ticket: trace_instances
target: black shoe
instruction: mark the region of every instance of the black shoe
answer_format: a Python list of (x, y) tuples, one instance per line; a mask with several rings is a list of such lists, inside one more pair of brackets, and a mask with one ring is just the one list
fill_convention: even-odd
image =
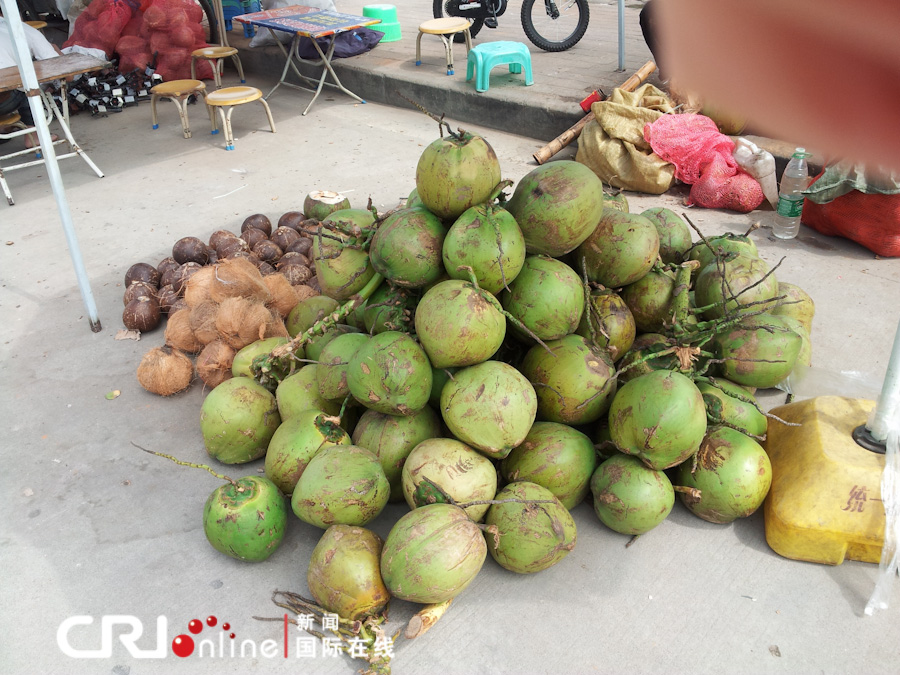
[(496, 18), (491, 17), (484, 19), (484, 26), (491, 29), (496, 29), (498, 26), (498, 22)]

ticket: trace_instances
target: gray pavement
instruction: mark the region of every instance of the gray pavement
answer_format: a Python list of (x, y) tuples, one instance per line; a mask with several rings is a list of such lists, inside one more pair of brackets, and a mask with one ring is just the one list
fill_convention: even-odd
[[(136, 341), (118, 341), (124, 273), (135, 261), (159, 262), (180, 237), (238, 228), (245, 216), (260, 212), (273, 217), (301, 207), (305, 193), (315, 189), (345, 190), (354, 206), (392, 207), (414, 187), (414, 170), (422, 149), (438, 135), (431, 120), (401, 106), (361, 105), (339, 94), (329, 95), (301, 118), (308, 95), (287, 90), (270, 99), (278, 131), (269, 133), (262, 111), (246, 105), (235, 112), (236, 151), (225, 153), (221, 136), (206, 135), (205, 116), (193, 106), (194, 138), (183, 140), (174, 106), (160, 106), (161, 128), (152, 132), (148, 104), (105, 119), (73, 116), (73, 132), (107, 176), (100, 180), (77, 158), (60, 163), (68, 200), (104, 328), (90, 333), (46, 175), (40, 166), (8, 175), (16, 206), (0, 205), (0, 309), (0, 360), (6, 383), (0, 391), (4, 492), (9, 498), (0, 530), (0, 659), (4, 673), (115, 674), (233, 672), (351, 674), (361, 665), (347, 658), (299, 657), (291, 628), (288, 660), (283, 657), (283, 624), (255, 622), (253, 616), (282, 617), (269, 598), (275, 588), (305, 593), (306, 564), (321, 532), (292, 518), (283, 546), (267, 562), (244, 565), (210, 548), (201, 528), (202, 506), (218, 480), (138, 451), (131, 442), (194, 462), (207, 461), (198, 426), (204, 392), (198, 381), (185, 393), (164, 400), (140, 389), (134, 373), (143, 353), (164, 342), (161, 328)], [(585, 502), (573, 511), (578, 530), (578, 546), (561, 564), (533, 576), (515, 576), (489, 560), (431, 633), (396, 645), (394, 673), (796, 673), (897, 672), (900, 590), (895, 584), (890, 609), (865, 618), (862, 610), (875, 584), (877, 566), (850, 561), (835, 567), (789, 561), (767, 547), (762, 514), (720, 527), (694, 517), (679, 505), (662, 525), (626, 549), (628, 538), (605, 529)], [(818, 304), (812, 335), (814, 367), (830, 380), (814, 393), (873, 397), (880, 387), (899, 317), (900, 266), (843, 239), (824, 237), (804, 227), (797, 241), (778, 242), (764, 229), (752, 235), (770, 265), (786, 255), (777, 278), (803, 286)], [(101, 649), (101, 616), (135, 616), (145, 629), (137, 647), (156, 647), (158, 616), (167, 618), (164, 647), (194, 619), (212, 615), (229, 622), (239, 641), (275, 640), (277, 657), (251, 656), (136, 658), (117, 640), (106, 657), (75, 660), (58, 646), (57, 629), (72, 616), (93, 616), (93, 624), (72, 627), (67, 636), (76, 649)], [(525, 128), (506, 131), (450, 116), (488, 139), (499, 156), (504, 176), (517, 181), (535, 166), (531, 155), (543, 140)], [(744, 214), (694, 209), (687, 212), (706, 233), (743, 232), (755, 220), (768, 221), (770, 210)], [(662, 196), (627, 194), (633, 211), (661, 205), (683, 211), (684, 190), (677, 188)], [(384, 537), (406, 506), (392, 504), (370, 527)], [(416, 608), (400, 601), (392, 603), (389, 628), (400, 630)], [(262, 462), (226, 469), (233, 477), (260, 473)], [(783, 393), (770, 391), (760, 397), (766, 407), (782, 403)], [(270, 71), (253, 75), (260, 87), (274, 84)], [(442, 74), (437, 50), (432, 78), (459, 82)], [(863, 387), (840, 372), (859, 372)]]

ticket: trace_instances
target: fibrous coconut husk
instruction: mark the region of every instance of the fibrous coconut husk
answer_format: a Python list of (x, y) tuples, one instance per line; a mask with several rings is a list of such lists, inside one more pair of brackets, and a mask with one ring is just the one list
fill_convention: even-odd
[(267, 325), (265, 331), (264, 338), (277, 337), (291, 337), (287, 329), (283, 319), (276, 310), (270, 310), (271, 320)]
[(290, 312), (299, 301), (298, 295), (294, 286), (292, 286), (285, 276), (279, 273), (275, 273), (268, 276), (264, 277), (264, 281), (273, 299), (268, 303), (269, 307), (277, 311), (282, 318), (287, 317)]
[(191, 328), (198, 341), (205, 345), (219, 338), (218, 330), (216, 328), (216, 316), (218, 312), (218, 304), (210, 300), (191, 308), (190, 321)]
[(167, 323), (165, 333), (165, 338), (166, 344), (183, 352), (192, 353), (197, 353), (203, 348), (204, 344), (199, 341), (195, 335), (191, 327), (191, 309), (183, 309), (170, 314)]
[(216, 272), (216, 266), (206, 266), (192, 275), (186, 283), (183, 296), (189, 307), (195, 307), (203, 302), (211, 300), (210, 288), (213, 282)]
[(197, 373), (207, 387), (214, 388), (233, 376), (231, 368), (236, 352), (232, 347), (222, 340), (215, 340), (204, 347), (197, 359), (196, 367)]
[(249, 344), (266, 336), (273, 321), (273, 314), (265, 305), (259, 302), (241, 297), (231, 297), (220, 302), (215, 321), (215, 325), (220, 338), (224, 340), (234, 349), (239, 350)]
[(220, 262), (215, 268), (215, 273), (210, 288), (210, 296), (215, 301), (221, 303), (228, 298), (242, 298), (263, 303), (270, 301), (269, 293), (262, 276), (255, 265), (245, 258), (237, 257)]
[(163, 396), (168, 396), (186, 389), (190, 384), (193, 377), (193, 364), (187, 356), (178, 350), (167, 347), (155, 347), (145, 354), (137, 370), (137, 378), (142, 387), (149, 392)]
[(314, 296), (321, 295), (321, 293), (315, 289), (309, 286), (304, 284), (305, 285), (299, 285), (293, 286), (293, 288), (298, 297), (298, 302)]

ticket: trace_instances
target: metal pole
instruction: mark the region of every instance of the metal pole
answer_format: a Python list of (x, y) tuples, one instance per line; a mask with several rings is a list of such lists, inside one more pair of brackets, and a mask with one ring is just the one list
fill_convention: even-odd
[(625, 5), (624, 0), (618, 0), (618, 71), (621, 72), (625, 70), (625, 52), (624, 48), (625, 36), (625, 28), (624, 15)]
[(89, 315), (90, 328), (94, 332), (100, 332), (102, 328), (74, 228), (51, 136), (45, 115), (42, 97), (16, 0), (0, 0), (0, 4), (11, 36), (16, 60), (24, 88), (29, 98), (29, 105), (35, 124), (48, 175), (60, 215), (83, 302)]
[(874, 440), (882, 443), (886, 441), (889, 429), (900, 426), (900, 384), (900, 323), (898, 326), (881, 393), (870, 423), (867, 428)]

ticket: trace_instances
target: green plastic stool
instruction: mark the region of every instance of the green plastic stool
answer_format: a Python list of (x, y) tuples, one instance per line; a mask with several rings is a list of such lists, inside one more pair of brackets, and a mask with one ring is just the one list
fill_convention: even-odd
[(509, 64), (509, 73), (522, 73), (524, 68), (526, 86), (533, 85), (531, 58), (528, 48), (522, 43), (510, 41), (499, 41), (476, 45), (468, 52), (466, 81), (470, 81), (475, 76), (476, 91), (481, 92), (487, 91), (489, 87), (489, 78), (491, 69), (498, 65)]
[(396, 6), (388, 4), (376, 4), (363, 6), (363, 16), (380, 19), (381, 23), (369, 27), (369, 28), (385, 33), (380, 42), (388, 42), (399, 41), (401, 38), (401, 28), (398, 20)]

